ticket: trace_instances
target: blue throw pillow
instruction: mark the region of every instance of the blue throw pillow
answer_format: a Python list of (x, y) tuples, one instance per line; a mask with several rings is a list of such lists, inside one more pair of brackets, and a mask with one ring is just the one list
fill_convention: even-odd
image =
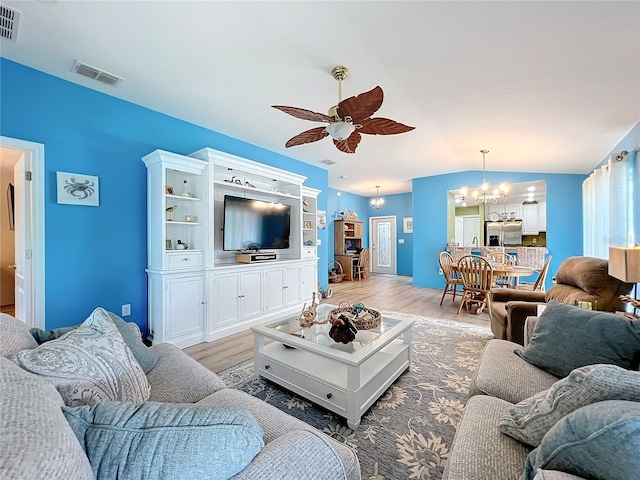
[(531, 480), (535, 477), (537, 469), (556, 470), (587, 478), (596, 478), (600, 480), (627, 480), (638, 478), (640, 469), (640, 402), (611, 400), (592, 404), (578, 409), (565, 417), (552, 427), (542, 440), (540, 446), (532, 451), (527, 458), (525, 470), (520, 480)]
[[(135, 323), (127, 322), (120, 317), (111, 312), (107, 312), (117, 328), (127, 345), (145, 373), (147, 373), (156, 365), (158, 358), (158, 354), (142, 343), (138, 327)], [(65, 334), (76, 329), (79, 325), (63, 327), (47, 331), (37, 328), (31, 328), (30, 332), (39, 345), (55, 339), (59, 338)]]
[(262, 429), (251, 413), (243, 409), (232, 407), (219, 408), (194, 404), (172, 404), (149, 402), (139, 406), (130, 403), (104, 402), (91, 407), (63, 408), (63, 413), (84, 449), (96, 477), (107, 479), (172, 480), (205, 478), (210, 479), (228, 479), (246, 467), (264, 446)]
[(523, 349), (514, 351), (526, 361), (558, 377), (566, 377), (573, 370), (583, 366), (597, 364), (612, 364), (627, 369), (637, 369), (640, 361), (640, 322), (612, 313), (596, 311), (572, 306), (552, 300), (540, 316), (529, 344)]

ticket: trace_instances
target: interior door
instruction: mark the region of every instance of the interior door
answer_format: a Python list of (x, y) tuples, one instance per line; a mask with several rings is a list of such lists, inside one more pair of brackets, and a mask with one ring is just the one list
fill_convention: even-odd
[(14, 166), (14, 177), (15, 193), (14, 198), (15, 240), (15, 317), (33, 327), (31, 292), (31, 229), (30, 214), (31, 182), (26, 180), (26, 172), (29, 168), (29, 161), (24, 153)]
[(463, 246), (479, 246), (480, 232), (480, 224), (478, 216), (465, 216), (463, 219)]
[(396, 274), (396, 219), (394, 215), (389, 217), (373, 217), (371, 220), (371, 247), (370, 251), (371, 265), (371, 272), (382, 274)]

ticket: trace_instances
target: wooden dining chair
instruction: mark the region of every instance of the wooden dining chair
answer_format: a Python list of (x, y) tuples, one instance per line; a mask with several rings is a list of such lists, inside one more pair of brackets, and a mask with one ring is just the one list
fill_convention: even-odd
[(358, 277), (358, 281), (365, 277), (365, 279), (369, 277), (369, 253), (367, 248), (364, 248), (360, 251), (358, 261), (354, 268), (355, 268), (354, 275)]
[[(492, 264), (509, 265), (516, 265), (516, 261), (515, 257), (507, 253), (503, 252), (489, 252), (487, 256), (487, 260)], [(494, 276), (494, 286), (507, 287), (511, 287), (513, 283), (514, 279), (508, 276)]]
[(456, 271), (452, 270), (452, 265), (455, 263), (451, 254), (445, 251), (442, 251), (439, 256), (439, 263), (442, 270), (445, 282), (445, 285), (440, 304), (441, 306), (447, 293), (453, 295), (453, 300), (455, 303), (455, 298), (457, 293), (463, 294), (463, 290), (458, 290), (458, 286), (462, 287), (462, 281)]
[(487, 307), (490, 319), (492, 315), (490, 290), (493, 282), (493, 269), (489, 261), (482, 257), (473, 255), (469, 255), (461, 258), (458, 263), (457, 269), (463, 283), (463, 296), (457, 313), (459, 314), (464, 306), (469, 309), (470, 304), (474, 303), (477, 305), (476, 314), (482, 313), (483, 309)]
[(546, 260), (542, 268), (539, 272), (535, 283), (527, 282), (521, 282), (517, 284), (516, 288), (522, 290), (529, 290), (546, 292), (545, 284), (546, 278), (548, 271), (549, 265), (552, 257), (553, 256), (549, 255)]

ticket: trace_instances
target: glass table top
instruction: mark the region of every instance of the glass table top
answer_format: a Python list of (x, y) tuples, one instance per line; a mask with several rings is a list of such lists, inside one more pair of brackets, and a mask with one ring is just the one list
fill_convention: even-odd
[[(339, 343), (335, 342), (329, 335), (331, 324), (314, 325), (309, 328), (300, 328), (299, 318), (299, 314), (279, 321), (264, 325), (264, 328), (272, 330), (297, 337), (298, 341), (307, 342), (333, 349), (349, 353), (356, 352), (372, 342), (379, 337), (401, 323), (403, 321), (383, 316), (378, 327), (366, 330), (358, 330), (355, 339), (351, 342), (347, 344)], [(325, 321), (331, 309), (338, 308), (334, 305), (323, 304), (318, 307), (317, 321)]]

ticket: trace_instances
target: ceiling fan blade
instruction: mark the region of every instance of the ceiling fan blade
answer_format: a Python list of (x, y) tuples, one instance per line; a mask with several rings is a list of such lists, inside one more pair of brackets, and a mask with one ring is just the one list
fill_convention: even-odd
[(374, 89), (346, 99), (342, 101), (338, 104), (338, 112), (341, 118), (349, 115), (352, 119), (354, 124), (359, 123), (373, 115), (381, 106), (383, 101), (383, 92), (380, 86), (376, 86)]
[(308, 143), (318, 141), (329, 135), (326, 131), (324, 127), (317, 127), (301, 133), (291, 138), (284, 146), (288, 148), (292, 146), (302, 145)]
[(345, 153), (354, 153), (361, 139), (361, 135), (355, 130), (349, 137), (341, 141), (335, 140), (334, 138), (334, 143), (337, 148), (341, 151)]
[(404, 133), (415, 129), (415, 127), (408, 126), (392, 120), (384, 118), (370, 118), (359, 122), (362, 126), (357, 130), (362, 134), (387, 135)]
[(315, 121), (326, 122), (330, 123), (334, 119), (324, 114), (296, 107), (273, 105), (272, 107), (282, 111), (297, 118), (305, 120)]

